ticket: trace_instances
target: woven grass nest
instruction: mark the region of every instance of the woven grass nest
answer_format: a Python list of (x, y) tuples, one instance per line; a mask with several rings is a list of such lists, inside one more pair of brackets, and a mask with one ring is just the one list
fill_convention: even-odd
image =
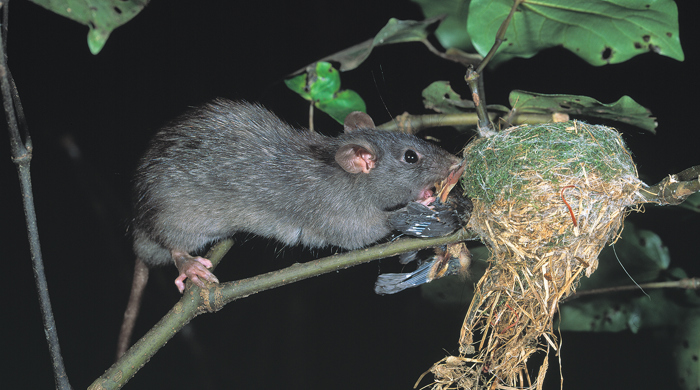
[[(542, 388), (550, 351), (558, 351), (559, 343), (553, 329), (553, 319), (561, 299), (573, 294), (582, 275), (590, 276), (597, 269), (599, 253), (605, 245), (615, 241), (630, 207), (643, 203), (639, 191), (643, 184), (638, 178), (635, 164), (618, 132), (612, 128), (570, 121), (540, 125), (525, 125), (507, 129), (491, 137), (478, 139), (467, 146), (464, 152), (467, 163), (462, 183), (466, 195), (472, 199), (474, 207), (468, 228), (477, 233), (490, 250), (489, 268), (478, 283), (461, 331), (459, 356), (451, 356), (435, 364), (431, 370), (435, 378), (433, 389), (477, 389)], [(526, 362), (537, 350), (545, 353), (536, 355), (543, 360), (536, 372), (529, 373)]]

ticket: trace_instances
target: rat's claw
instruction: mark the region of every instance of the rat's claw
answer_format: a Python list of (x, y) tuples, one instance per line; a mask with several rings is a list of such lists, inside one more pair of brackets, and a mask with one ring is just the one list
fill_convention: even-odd
[(174, 284), (175, 282), (176, 286), (181, 294), (184, 292), (185, 286), (185, 280), (187, 279), (187, 275), (185, 274), (181, 274), (175, 279)]
[(418, 201), (418, 202), (423, 205), (428, 206), (432, 203), (437, 199), (435, 196), (430, 196), (426, 198)]
[(179, 291), (183, 294), (185, 287), (185, 280), (188, 278), (195, 284), (201, 288), (207, 288), (202, 280), (212, 283), (219, 283), (219, 281), (214, 274), (207, 269), (212, 267), (211, 261), (205, 258), (199, 257), (193, 257), (184, 252), (178, 251), (172, 251), (172, 257), (180, 273), (180, 275), (175, 279), (175, 283)]
[[(192, 259), (200, 263), (206, 267), (207, 268), (211, 268), (212, 266), (212, 265), (211, 261), (207, 259), (200, 256), (199, 256)], [(218, 280), (217, 281), (218, 283)]]

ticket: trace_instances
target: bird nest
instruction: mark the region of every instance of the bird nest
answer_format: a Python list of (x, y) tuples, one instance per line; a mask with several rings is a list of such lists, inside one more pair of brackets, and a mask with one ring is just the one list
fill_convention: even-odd
[[(466, 195), (472, 199), (474, 207), (468, 228), (477, 233), (490, 250), (489, 268), (478, 283), (461, 331), (459, 356), (448, 357), (433, 367), (435, 389), (459, 388), (474, 389), (541, 388), (547, 368), (549, 350), (558, 350), (559, 344), (553, 330), (553, 320), (560, 300), (574, 293), (581, 277), (590, 275), (597, 269), (599, 253), (606, 244), (616, 240), (629, 207), (643, 202), (638, 191), (643, 184), (637, 177), (636, 167), (618, 132), (611, 128), (573, 121), (533, 126), (527, 125), (510, 128), (491, 137), (479, 139), (468, 145), (464, 152), (467, 163), (462, 183)], [(545, 352), (536, 374), (528, 373), (527, 360), (537, 351)]]

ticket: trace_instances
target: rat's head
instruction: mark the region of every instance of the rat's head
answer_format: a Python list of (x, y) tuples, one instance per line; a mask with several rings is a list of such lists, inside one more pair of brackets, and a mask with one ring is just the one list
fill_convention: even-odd
[(366, 113), (354, 112), (345, 119), (345, 133), (335, 155), (336, 162), (347, 172), (357, 176), (356, 181), (362, 184), (363, 190), (371, 192), (362, 196), (370, 195), (380, 208), (389, 209), (401, 206), (409, 202), (423, 200), (433, 195), (432, 190), (436, 182), (446, 178), (449, 173), (456, 168), (460, 161), (457, 157), (433, 144), (408, 134), (390, 131), (376, 130), (372, 120)]

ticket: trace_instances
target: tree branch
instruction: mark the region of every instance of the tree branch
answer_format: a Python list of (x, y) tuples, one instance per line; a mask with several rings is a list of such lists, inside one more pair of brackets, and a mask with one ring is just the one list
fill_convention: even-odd
[[(475, 235), (463, 229), (448, 236), (432, 238), (418, 238), (402, 239), (372, 247), (339, 254), (304, 263), (298, 263), (284, 269), (241, 280), (212, 285), (210, 289), (204, 291), (188, 281), (186, 289), (180, 301), (143, 337), (133, 346), (111, 367), (99, 378), (90, 385), (89, 390), (108, 390), (121, 388), (171, 338), (184, 326), (201, 313), (216, 312), (232, 301), (260, 292), (292, 283), (308, 278), (343, 269), (356, 265), (410, 251), (474, 239)], [(216, 244), (206, 256), (214, 265), (218, 264), (234, 242), (229, 239)]]
[(656, 203), (662, 205), (677, 205), (683, 202), (687, 197), (696, 192), (700, 191), (700, 165), (686, 169), (676, 175), (670, 175), (655, 185), (642, 189), (640, 192), (646, 202), (651, 203)]
[[(475, 111), (471, 113), (411, 115), (408, 113), (401, 114), (392, 120), (377, 127), (383, 130), (399, 130), (414, 134), (425, 128), (444, 126), (454, 126), (477, 125), (479, 120)], [(542, 123), (554, 121), (554, 114), (536, 114), (524, 113), (526, 114), (515, 113), (510, 119), (509, 123), (514, 125)], [(489, 111), (488, 115), (493, 122), (500, 117), (502, 113), (494, 111)]]

